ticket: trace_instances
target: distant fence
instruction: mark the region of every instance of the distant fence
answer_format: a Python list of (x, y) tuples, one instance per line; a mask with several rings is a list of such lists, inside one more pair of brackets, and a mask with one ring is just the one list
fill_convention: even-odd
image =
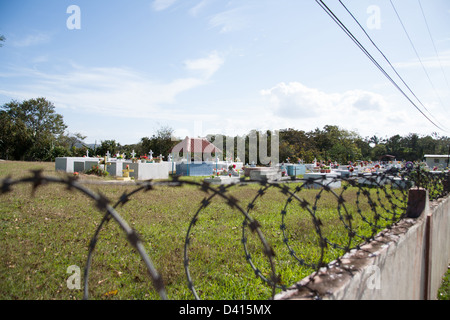
[[(75, 176), (59, 177), (44, 176), (41, 170), (32, 171), (31, 176), (15, 180), (10, 178), (0, 179), (0, 194), (10, 193), (16, 184), (31, 183), (34, 191), (42, 185), (52, 183), (65, 185), (68, 190), (77, 190), (95, 201), (96, 206), (104, 215), (91, 240), (84, 272), (84, 298), (88, 300), (88, 282), (93, 252), (97, 244), (99, 233), (111, 219), (115, 221), (123, 231), (131, 245), (135, 248), (141, 257), (149, 273), (154, 287), (162, 299), (169, 299), (162, 277), (144, 248), (143, 242), (137, 233), (118, 213), (118, 207), (124, 205), (136, 194), (140, 192), (150, 191), (160, 186), (178, 187), (184, 185), (194, 185), (206, 193), (191, 221), (185, 237), (184, 254), (184, 264), (188, 286), (195, 299), (200, 299), (190, 272), (189, 247), (191, 242), (191, 233), (201, 212), (210, 205), (215, 198), (224, 199), (229, 207), (239, 211), (243, 216), (242, 233), (242, 241), (244, 253), (247, 261), (257, 276), (273, 289), (271, 298), (275, 298), (277, 289), (291, 294), (280, 298), (292, 297), (292, 290), (298, 292), (308, 290), (308, 296), (322, 298), (321, 293), (311, 285), (324, 270), (331, 267), (322, 259), (329, 248), (338, 248), (341, 252), (348, 253), (362, 250), (363, 245), (375, 240), (381, 231), (395, 227), (403, 218), (413, 215), (415, 210), (411, 210), (413, 204), (409, 198), (410, 187), (426, 188), (429, 198), (433, 200), (445, 197), (449, 191), (449, 173), (435, 173), (416, 170), (391, 171), (380, 174), (360, 175), (346, 178), (338, 177), (330, 179), (300, 179), (294, 177), (281, 181), (253, 181), (241, 180), (239, 187), (256, 183), (261, 186), (251, 201), (245, 206), (228, 192), (234, 185), (225, 185), (215, 186), (208, 183), (180, 179), (176, 177), (170, 180), (158, 181), (146, 181), (138, 183), (133, 191), (123, 194), (115, 203), (98, 193), (93, 192), (80, 183)], [(295, 288), (288, 288), (280, 284), (275, 267), (274, 259), (275, 253), (265, 237), (261, 225), (251, 214), (257, 200), (263, 197), (273, 187), (286, 196), (285, 207), (280, 211), (281, 221), (280, 227), (283, 240), (295, 262), (313, 269), (311, 276), (296, 284)], [(287, 226), (284, 219), (291, 203), (295, 202), (311, 216), (318, 239), (321, 253), (319, 260), (313, 263), (305, 261), (299, 257), (291, 245), (292, 240), (286, 234)], [(348, 238), (345, 244), (335, 243), (322, 233), (323, 223), (316, 213), (320, 200), (324, 193), (332, 194), (336, 202), (337, 215), (347, 231)], [(247, 247), (247, 236), (249, 231), (257, 235), (271, 269), (269, 276), (264, 276), (252, 260), (252, 256)], [(361, 215), (361, 219), (370, 226), (371, 236), (360, 234), (352, 224), (353, 216), (346, 208), (346, 192), (350, 187), (357, 188), (357, 214)], [(316, 188), (317, 194), (313, 203), (307, 202), (302, 196), (302, 190)], [(360, 207), (362, 203), (368, 204), (372, 213), (370, 218), (363, 215)], [(342, 257), (336, 257), (335, 264), (341, 262)], [(340, 188), (332, 188), (337, 183), (342, 184)], [(379, 194), (383, 194), (383, 202)], [(372, 188), (377, 191), (371, 193)]]

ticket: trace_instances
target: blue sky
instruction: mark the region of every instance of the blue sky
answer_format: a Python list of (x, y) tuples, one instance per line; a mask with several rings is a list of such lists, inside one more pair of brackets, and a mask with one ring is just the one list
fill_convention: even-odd
[[(178, 137), (214, 134), (242, 135), (252, 130), (275, 130), (289, 128), (308, 131), (329, 124), (356, 131), (363, 137), (375, 135), (382, 137), (408, 133), (449, 135), (450, 82), (450, 0), (392, 0), (414, 45), (415, 52), (393, 9), (390, 0), (342, 0), (392, 63), (423, 105), (419, 104), (368, 40), (337, 0), (326, 0), (327, 4), (424, 113), (444, 130), (433, 125), (395, 88), (318, 5), (315, 0), (251, 0), (231, 1), (217, 0), (51, 1), (9, 1), (1, 0), (0, 5), (0, 33), (7, 38), (0, 50), (0, 104), (42, 96), (54, 103), (57, 112), (63, 115), (69, 133), (83, 133), (87, 143), (109, 139), (125, 144), (137, 143), (143, 137), (150, 136), (163, 126), (170, 126)], [(80, 11), (67, 10), (74, 4)]]

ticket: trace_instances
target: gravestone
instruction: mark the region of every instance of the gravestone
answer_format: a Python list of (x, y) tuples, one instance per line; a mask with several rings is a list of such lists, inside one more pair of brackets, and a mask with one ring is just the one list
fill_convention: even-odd
[[(57, 157), (55, 160), (55, 170), (58, 171), (63, 171), (69, 173), (74, 173), (75, 171), (80, 172), (80, 171), (87, 170), (86, 167), (86, 162), (89, 161), (96, 161), (96, 164), (98, 164), (98, 160), (95, 159), (97, 158), (76, 157)], [(78, 170), (81, 169), (81, 164), (79, 163), (84, 163), (84, 169), (82, 170)], [(75, 169), (75, 162), (77, 162), (77, 167), (78, 171), (76, 170)]]
[(152, 163), (142, 163), (136, 162), (138, 163), (128, 163), (129, 169), (134, 171), (130, 173), (130, 177), (132, 177), (136, 180), (164, 179), (168, 179), (169, 175), (170, 162)]
[(358, 183), (361, 184), (373, 186), (381, 186), (390, 183), (390, 178), (383, 174), (381, 175), (369, 173), (364, 173), (358, 177)]
[(225, 185), (232, 184), (236, 184), (240, 182), (240, 178), (237, 176), (214, 176), (216, 177), (205, 178), (204, 181), (212, 184)]
[(334, 172), (341, 175), (343, 178), (347, 178), (353, 175), (354, 175), (352, 171), (351, 173), (348, 169), (339, 169), (332, 171)]
[(254, 169), (250, 171), (249, 175), (251, 180), (264, 181), (270, 181), (281, 180), (281, 172), (278, 168), (268, 167), (259, 167), (261, 168)]
[(122, 172), (125, 168), (126, 165), (131, 163), (132, 162), (118, 161), (110, 161), (110, 165), (107, 166), (107, 170), (111, 176), (118, 176), (118, 177), (122, 176), (123, 172)]
[(306, 166), (301, 164), (291, 164), (289, 163), (285, 165), (287, 173), (288, 176), (292, 176), (303, 175), (306, 173)]
[(306, 173), (303, 178), (307, 180), (313, 178), (314, 182), (310, 184), (305, 184), (305, 188), (315, 189), (319, 189), (324, 187), (322, 186), (327, 186), (331, 188), (331, 189), (340, 188), (341, 186), (341, 182), (338, 178), (338, 180), (333, 180), (338, 177), (338, 174), (330, 173)]
[(176, 171), (177, 175), (186, 176), (209, 176), (213, 174), (213, 171), (215, 167), (215, 164), (211, 162), (205, 162), (199, 163), (193, 162), (189, 163), (185, 162), (181, 162), (176, 164)]
[(131, 169), (129, 169), (129, 165), (126, 165), (125, 169), (122, 170), (122, 174), (124, 174), (120, 177), (118, 177), (115, 179), (125, 181), (129, 181), (131, 180), (130, 173), (132, 173), (135, 171)]
[(84, 171), (85, 169), (85, 162), (83, 161), (74, 161), (74, 172), (78, 172), (79, 173)]

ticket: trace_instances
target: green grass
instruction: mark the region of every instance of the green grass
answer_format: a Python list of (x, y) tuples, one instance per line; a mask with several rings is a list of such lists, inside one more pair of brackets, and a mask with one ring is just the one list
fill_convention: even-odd
[(450, 300), (450, 267), (444, 276), (441, 287), (440, 288), (438, 291), (437, 298), (439, 300)]
[[(67, 289), (68, 266), (80, 266), (83, 276), (90, 241), (103, 216), (92, 201), (79, 192), (67, 191), (64, 185), (50, 184), (38, 188), (32, 198), (30, 184), (13, 185), (12, 192), (1, 195), (0, 220), (0, 299), (82, 299), (83, 291)], [(198, 215), (198, 220), (189, 234), (189, 270), (196, 290), (201, 299), (267, 299), (271, 297), (271, 288), (257, 277), (247, 261), (242, 242), (244, 216), (237, 208), (233, 209), (217, 195)], [(116, 208), (125, 221), (139, 233), (148, 254), (162, 276), (169, 299), (193, 299), (187, 284), (183, 260), (185, 240), (189, 226), (203, 199), (211, 195), (194, 186), (184, 185), (180, 187), (160, 186), (151, 191), (135, 193), (124, 206)], [(311, 214), (300, 206), (296, 199), (287, 204), (287, 197), (277, 188), (272, 187), (255, 200), (249, 215), (260, 223), (264, 238), (274, 250), (273, 264), (284, 285), (288, 286), (311, 274), (314, 270), (297, 262), (296, 257), (304, 260), (307, 264), (328, 263), (343, 254), (344, 250), (328, 246), (323, 256)], [(94, 254), (89, 279), (89, 298), (94, 299), (159, 299), (140, 257), (127, 240), (123, 232), (113, 220), (102, 229)], [(322, 236), (341, 246), (353, 246), (363, 240), (354, 237), (349, 244), (348, 231), (343, 221), (368, 238), (373, 232), (372, 227), (363, 221), (363, 217), (381, 229), (390, 221), (374, 220), (370, 208), (356, 188), (350, 188), (343, 193), (347, 212), (353, 219), (340, 221), (337, 209), (337, 199), (334, 193), (324, 192), (317, 199), (318, 190), (303, 190), (297, 194), (312, 205), (317, 201), (316, 219), (320, 219)], [(18, 178), (28, 174), (28, 170), (41, 168), (46, 176), (60, 176), (51, 163), (0, 162), (0, 177)], [(272, 270), (260, 238), (245, 227), (248, 252), (254, 265), (268, 279)], [(238, 200), (243, 209), (254, 199), (261, 185), (234, 186), (227, 192)], [(90, 189), (103, 194), (114, 202), (125, 192), (131, 192), (136, 186), (102, 185), (87, 185)], [(373, 188), (369, 195), (374, 199), (378, 197), (387, 206), (387, 200)], [(81, 179), (100, 180), (104, 178), (82, 176)], [(357, 211), (356, 201), (360, 201), (361, 215)], [(202, 178), (185, 178), (199, 182)], [(337, 189), (337, 195), (344, 189)], [(286, 240), (292, 251), (285, 245)], [(291, 192), (296, 187), (292, 183)], [(283, 209), (286, 213), (282, 220)]]

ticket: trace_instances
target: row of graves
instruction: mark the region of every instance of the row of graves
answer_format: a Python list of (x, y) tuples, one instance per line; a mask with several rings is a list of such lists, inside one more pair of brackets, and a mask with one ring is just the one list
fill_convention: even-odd
[(325, 184), (332, 189), (340, 188), (342, 180), (349, 179), (357, 180), (358, 184), (369, 185), (383, 185), (388, 183), (392, 183), (400, 187), (404, 187), (407, 182), (394, 175), (394, 172), (403, 169), (405, 165), (401, 162), (397, 161), (382, 162), (360, 161), (343, 165), (335, 163), (325, 163), (316, 161), (304, 164), (301, 160), (297, 163), (291, 163), (286, 158), (286, 162), (272, 166), (259, 167), (253, 163), (244, 165), (240, 162), (227, 162), (222, 164), (229, 167), (220, 167), (213, 170), (213, 175), (204, 180), (214, 184), (220, 184), (237, 183), (245, 177), (251, 181), (292, 181), (293, 177), (301, 176), (303, 181), (311, 179), (317, 182), (304, 186), (310, 188), (322, 188)]
[(221, 160), (222, 151), (204, 138), (191, 138), (187, 137), (173, 148), (165, 161), (163, 155), (154, 158), (151, 149), (148, 155), (137, 159), (133, 150), (131, 159), (125, 159), (124, 155), (117, 154), (113, 157), (108, 153), (103, 157), (89, 157), (88, 153), (83, 157), (71, 157), (57, 158), (55, 162), (55, 168), (69, 173), (89, 171), (92, 167), (97, 166), (119, 180), (143, 180), (168, 179), (170, 175), (185, 176), (195, 176), (204, 177), (204, 181), (214, 184), (223, 184), (238, 183), (243, 180), (258, 181), (290, 181), (294, 177), (301, 176), (304, 180), (313, 179), (319, 183), (310, 185), (311, 188), (321, 188), (324, 184), (331, 188), (341, 188), (341, 181), (340, 177), (357, 179), (359, 184), (376, 184), (381, 185), (385, 183), (395, 181), (396, 177), (384, 175), (392, 169), (402, 169), (404, 164), (396, 160), (380, 162), (360, 161), (343, 165), (330, 161), (326, 163), (315, 160), (311, 163), (304, 163), (300, 160), (296, 163), (290, 163), (290, 159), (276, 165), (262, 166), (256, 166), (255, 163), (245, 164), (239, 159), (227, 159)]
[(327, 185), (331, 188), (337, 188), (341, 187), (341, 183), (340, 176), (344, 179), (353, 179), (357, 180), (358, 184), (378, 186), (388, 183), (393, 183), (399, 186), (403, 187), (405, 182), (401, 178), (395, 177), (393, 173), (403, 168), (402, 163), (398, 161), (380, 162), (364, 161), (350, 162), (344, 165), (333, 162), (324, 163), (315, 161), (311, 164), (306, 164), (307, 172), (302, 178), (307, 179), (311, 178), (320, 181), (322, 185)]
[(90, 157), (88, 153), (83, 157), (60, 157), (55, 159), (55, 170), (70, 173), (77, 173), (88, 172), (94, 168), (105, 171), (110, 175), (117, 178), (117, 180), (133, 180), (168, 179), (171, 168), (171, 161), (163, 161), (164, 156), (154, 157), (151, 149), (149, 154), (138, 158), (135, 157), (135, 151), (132, 152), (132, 158), (126, 160), (125, 155), (117, 153), (114, 157), (109, 152), (103, 157)]

